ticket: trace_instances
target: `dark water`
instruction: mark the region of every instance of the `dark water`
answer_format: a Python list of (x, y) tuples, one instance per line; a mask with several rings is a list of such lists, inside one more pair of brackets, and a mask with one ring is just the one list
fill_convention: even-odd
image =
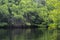
[[(49, 30), (41, 29), (43, 30), (33, 29), (15, 29), (11, 30), (7, 29), (8, 30), (4, 29), (0, 29), (0, 40), (57, 40), (57, 30)], [(59, 32), (59, 34), (60, 34), (60, 33)], [(60, 36), (59, 35), (59, 37), (60, 37)]]

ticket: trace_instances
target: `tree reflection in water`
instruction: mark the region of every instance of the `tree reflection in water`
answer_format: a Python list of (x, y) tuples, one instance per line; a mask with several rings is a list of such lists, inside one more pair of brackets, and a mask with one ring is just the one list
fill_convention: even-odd
[(34, 39), (34, 40), (41, 36), (42, 36), (43, 32), (41, 30), (35, 29), (16, 29), (10, 30), (6, 29), (8, 30), (4, 29), (0, 29), (0, 40), (21, 40), (19, 39), (24, 40), (30, 40)]
[[(35, 29), (13, 29), (13, 30), (9, 30), (9, 29), (6, 30), (6, 29), (0, 29), (0, 40), (48, 40), (48, 37), (49, 39), (53, 39), (51, 37), (54, 37), (54, 35), (56, 35), (56, 30), (54, 34), (53, 31), (52, 32), (50, 32), (44, 29), (44, 30), (38, 30), (38, 28)], [(52, 36), (50, 37), (50, 36)], [(50, 35), (51, 34), (51, 35)]]

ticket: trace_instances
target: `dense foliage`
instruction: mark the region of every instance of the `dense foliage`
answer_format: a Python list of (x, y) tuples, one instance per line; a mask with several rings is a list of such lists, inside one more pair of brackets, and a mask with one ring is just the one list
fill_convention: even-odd
[(14, 26), (26, 25), (30, 26), (31, 25), (36, 25), (40, 27), (52, 29), (53, 27), (53, 29), (58, 28), (60, 27), (59, 23), (60, 25), (60, 23), (59, 19), (60, 21), (60, 16), (59, 18), (60, 14), (60, 11), (59, 13), (60, 7), (59, 8), (60, 4), (60, 1), (58, 0), (45, 0), (47, 1), (43, 0), (3, 0), (5, 1), (1, 0), (0, 3), (0, 26), (2, 27), (6, 25), (16, 25)]
[[(33, 40), (34, 39), (35, 40), (39, 39), (38, 40), (42, 39), (41, 40), (56, 40), (57, 38), (57, 31), (53, 29), (57, 29), (58, 28), (59, 30), (60, 26), (60, 0), (0, 0), (0, 28), (6, 28), (4, 27), (8, 28), (13, 27), (18, 27), (21, 28), (19, 27), (30, 28), (31, 26), (31, 29), (16, 29), (16, 30), (13, 28), (15, 30), (12, 30), (6, 29), (6, 32), (5, 29), (1, 29), (0, 30), (0, 38), (1, 36), (0, 40), (6, 40), (4, 39), (9, 40), (14, 40), (15, 38), (15, 40), (19, 39), (17, 40), (23, 39), (21, 40), (26, 40), (24, 38), (26, 37), (23, 37), (27, 35), (27, 38), (29, 38)], [(34, 27), (37, 27), (35, 30)], [(11, 36), (12, 34), (13, 36), (14, 37)], [(18, 37), (16, 36), (17, 34), (18, 36)], [(8, 38), (11, 37), (10, 39)], [(41, 29), (42, 27), (42, 31)], [(46, 29), (48, 30), (45, 30)], [(16, 34), (13, 34), (14, 33)], [(18, 34), (19, 33), (21, 34)], [(45, 36), (45, 39), (44, 38)], [(17, 37), (17, 39), (16, 38)]]

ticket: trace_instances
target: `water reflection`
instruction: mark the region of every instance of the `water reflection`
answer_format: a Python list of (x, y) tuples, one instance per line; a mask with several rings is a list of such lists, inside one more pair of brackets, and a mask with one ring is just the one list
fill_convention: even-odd
[(8, 30), (4, 29), (0, 29), (0, 40), (51, 40), (53, 36), (54, 39), (54, 34), (56, 39), (56, 33), (58, 32), (54, 31), (43, 30), (33, 29), (15, 29), (11, 30), (7, 29)]

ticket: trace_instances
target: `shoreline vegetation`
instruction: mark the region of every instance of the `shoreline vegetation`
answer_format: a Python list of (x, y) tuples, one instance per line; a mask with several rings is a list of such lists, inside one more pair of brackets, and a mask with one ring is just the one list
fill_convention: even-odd
[(60, 31), (59, 33), (60, 27), (60, 0), (0, 0), (0, 40), (60, 40), (59, 36), (60, 38)]

